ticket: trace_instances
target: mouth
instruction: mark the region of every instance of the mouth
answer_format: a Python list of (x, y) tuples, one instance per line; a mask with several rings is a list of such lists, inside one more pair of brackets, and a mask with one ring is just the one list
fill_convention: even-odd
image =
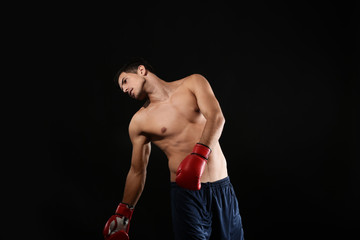
[(133, 89), (131, 89), (129, 93), (129, 96), (133, 98), (134, 97), (133, 94)]

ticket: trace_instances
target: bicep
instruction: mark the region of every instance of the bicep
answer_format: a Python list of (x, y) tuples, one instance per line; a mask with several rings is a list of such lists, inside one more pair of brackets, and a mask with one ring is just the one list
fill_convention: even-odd
[(133, 171), (137, 172), (141, 172), (145, 171), (147, 166), (151, 150), (151, 144), (147, 137), (140, 132), (138, 127), (136, 123), (132, 122), (129, 127), (129, 133), (130, 139), (132, 143), (132, 150), (131, 167)]
[(220, 105), (211, 87), (209, 82), (202, 76), (196, 74), (192, 82), (192, 88), (194, 93), (197, 100), (197, 103), (201, 112), (204, 116), (206, 118), (210, 117), (214, 115), (221, 114), (222, 116), (222, 113)]
[(151, 150), (151, 146), (150, 142), (142, 141), (134, 141), (133, 144), (132, 154), (131, 163), (131, 169), (132, 167), (134, 171), (139, 172), (143, 172), (145, 171), (148, 164), (148, 162)]

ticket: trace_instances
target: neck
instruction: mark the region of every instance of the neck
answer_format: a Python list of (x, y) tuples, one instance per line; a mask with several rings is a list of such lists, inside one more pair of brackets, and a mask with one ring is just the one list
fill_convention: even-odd
[(171, 90), (172, 90), (168, 82), (166, 82), (155, 75), (151, 73), (150, 72), (146, 78), (145, 92), (146, 91), (147, 92), (147, 96), (150, 102), (153, 103), (167, 100), (169, 97)]

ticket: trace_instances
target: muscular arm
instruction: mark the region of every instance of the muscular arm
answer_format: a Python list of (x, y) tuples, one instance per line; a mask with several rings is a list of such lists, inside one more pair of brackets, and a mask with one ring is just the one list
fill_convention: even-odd
[(195, 74), (190, 77), (192, 77), (191, 86), (192, 90), (196, 97), (199, 108), (202, 113), (206, 119), (206, 123), (199, 142), (203, 143), (213, 149), (213, 148), (218, 141), (221, 135), (225, 121), (221, 108), (214, 94), (210, 85), (206, 79), (202, 76), (198, 74)]
[(142, 193), (145, 184), (146, 176), (146, 170), (148, 162), (151, 149), (150, 143), (146, 137), (142, 135), (139, 129), (138, 123), (136, 121), (132, 120), (129, 126), (129, 133), (131, 141), (133, 146), (131, 164), (126, 180), (122, 202), (130, 205), (135, 206), (139, 199)]

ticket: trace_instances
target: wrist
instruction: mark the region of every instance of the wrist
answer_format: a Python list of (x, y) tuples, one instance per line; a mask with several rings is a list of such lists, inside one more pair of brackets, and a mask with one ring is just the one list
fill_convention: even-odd
[(195, 146), (194, 146), (192, 154), (195, 154), (200, 156), (206, 159), (207, 161), (212, 150), (206, 145), (199, 142), (198, 144), (197, 142)]
[(117, 208), (115, 212), (115, 214), (123, 216), (129, 219), (131, 219), (134, 209), (134, 207), (125, 203), (120, 203)]

